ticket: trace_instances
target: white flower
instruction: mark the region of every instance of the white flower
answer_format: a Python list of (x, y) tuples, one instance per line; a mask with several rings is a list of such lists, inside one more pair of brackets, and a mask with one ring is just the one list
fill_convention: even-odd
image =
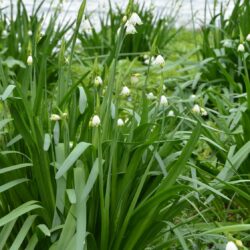
[(162, 68), (165, 64), (165, 62), (164, 58), (160, 55), (158, 55), (154, 61), (153, 64), (156, 65), (160, 65)]
[(160, 98), (160, 105), (163, 106), (167, 106), (168, 105), (168, 101), (166, 96), (162, 95)]
[(138, 78), (137, 74), (135, 74), (131, 76), (131, 80), (130, 78), (132, 84), (135, 84), (139, 82), (139, 78)]
[(21, 43), (18, 43), (18, 52), (21, 52), (22, 48)]
[(57, 121), (61, 120), (61, 117), (57, 114), (51, 114), (50, 119), (52, 121)]
[(28, 36), (32, 36), (33, 34), (31, 30), (28, 31)]
[(250, 34), (248, 34), (246, 38), (247, 41), (250, 41)]
[(101, 122), (99, 116), (98, 115), (94, 115), (91, 122), (92, 127), (98, 127), (99, 126)]
[(7, 38), (8, 34), (9, 33), (5, 30), (2, 31), (2, 36), (3, 38)]
[(156, 98), (155, 97), (153, 93), (151, 92), (147, 94), (146, 95), (148, 100), (152, 100)]
[(130, 89), (126, 86), (125, 85), (122, 89), (121, 94), (123, 96), (129, 96), (130, 92)]
[(229, 241), (226, 246), (225, 250), (238, 250), (238, 248), (233, 241)]
[(228, 48), (232, 48), (233, 46), (233, 41), (229, 39), (226, 39), (222, 41), (224, 47)]
[(151, 64), (153, 62), (154, 64), (155, 57), (151, 57), (151, 61), (149, 57), (145, 58), (144, 59), (144, 63), (147, 65)]
[(83, 31), (84, 31), (89, 34), (90, 32), (91, 34), (92, 29), (91, 25), (88, 19), (85, 19), (82, 24), (82, 27)]
[(135, 29), (134, 25), (133, 25), (128, 22), (127, 22), (125, 26), (126, 26), (126, 34), (133, 34), (137, 33), (136, 29)]
[(172, 110), (169, 111), (167, 116), (170, 117), (174, 117), (175, 115), (174, 111)]
[(201, 109), (199, 105), (197, 104), (195, 104), (192, 109), (192, 112), (198, 114), (202, 113), (201, 112)]
[(237, 51), (240, 52), (244, 52), (245, 50), (245, 48), (243, 44), (239, 44)]
[(120, 117), (117, 121), (117, 126), (122, 127), (120, 126), (124, 126), (124, 122)]
[(190, 97), (191, 100), (195, 100), (196, 99), (196, 95), (192, 94)]
[(135, 13), (132, 13), (132, 14), (128, 21), (129, 23), (135, 26), (136, 25), (142, 25), (143, 24), (140, 17), (139, 17), (137, 13), (133, 12)]
[(33, 59), (31, 55), (30, 56), (29, 55), (27, 59), (27, 63), (30, 67), (33, 63)]
[(207, 111), (203, 108), (201, 106), (200, 111), (202, 116), (207, 116), (208, 115)]
[(103, 81), (101, 77), (100, 76), (96, 76), (94, 80), (94, 84), (95, 86), (99, 86), (103, 84)]

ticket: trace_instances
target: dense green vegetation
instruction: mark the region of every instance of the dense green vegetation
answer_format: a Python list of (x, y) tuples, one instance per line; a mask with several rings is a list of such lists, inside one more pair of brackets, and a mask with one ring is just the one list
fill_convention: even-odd
[[(250, 211), (249, 163), (250, 143), (250, 82), (249, 78), (250, 24), (248, 20), (250, 13), (250, 2), (237, 0), (232, 14), (226, 19), (224, 8), (199, 30), (191, 30), (175, 27), (177, 9), (173, 9), (171, 16), (154, 16), (152, 10), (137, 5), (130, 0), (126, 10), (111, 8), (105, 17), (100, 16), (100, 30), (92, 25), (85, 14), (86, 0), (82, 2), (75, 22), (58, 25), (59, 5), (51, 18), (41, 12), (42, 4), (34, 8), (31, 17), (27, 12), (24, 4), (19, 0), (16, 7), (16, 15), (6, 16), (0, 6), (0, 249), (87, 249), (91, 250), (174, 249), (224, 249), (229, 250), (246, 249), (250, 247), (250, 224), (248, 215)], [(48, 26), (44, 25), (44, 19), (49, 19)]]

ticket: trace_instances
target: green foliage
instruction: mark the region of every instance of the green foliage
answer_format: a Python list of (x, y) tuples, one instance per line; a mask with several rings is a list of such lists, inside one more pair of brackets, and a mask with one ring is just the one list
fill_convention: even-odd
[[(111, 7), (105, 21), (101, 17), (101, 31), (94, 29), (91, 36), (80, 32), (87, 1), (83, 1), (78, 13), (75, 28), (72, 32), (73, 23), (58, 26), (59, 7), (45, 28), (41, 26), (45, 16), (39, 15), (43, 2), (33, 12), (29, 17), (22, 1), (17, 2), (17, 16), (8, 20), (0, 10), (0, 216), (0, 249), (126, 249), (224, 249), (226, 241), (240, 239), (247, 247), (249, 243), (249, 151), (249, 126), (250, 94), (248, 70), (248, 53), (237, 53), (237, 47), (222, 48), (221, 42), (225, 37), (242, 40), (249, 32), (246, 22), (249, 2), (237, 3), (229, 20), (224, 20), (223, 10), (219, 15), (224, 25), (219, 29), (215, 24), (215, 16), (209, 26), (203, 28), (203, 46), (200, 52), (190, 41), (191, 32), (187, 30), (175, 36), (179, 30), (173, 28), (175, 15), (165, 18), (153, 16), (151, 11), (130, 2), (125, 13), (129, 18), (132, 12), (137, 12), (143, 21), (143, 26), (136, 26), (138, 33), (134, 35), (127, 35), (122, 11), (118, 8), (116, 13)], [(171, 58), (164, 64), (160, 65), (152, 63), (159, 50)], [(149, 61), (145, 63), (135, 53), (147, 52)], [(192, 51), (179, 50), (182, 44), (188, 44)], [(240, 29), (232, 24), (236, 15), (239, 19)], [(198, 52), (203, 56), (203, 61), (194, 61)], [(180, 45), (171, 39), (185, 39)], [(86, 51), (91, 44), (95, 49)], [(249, 47), (245, 40), (246, 52)], [(3, 36), (3, 30), (7, 31), (7, 35)]]

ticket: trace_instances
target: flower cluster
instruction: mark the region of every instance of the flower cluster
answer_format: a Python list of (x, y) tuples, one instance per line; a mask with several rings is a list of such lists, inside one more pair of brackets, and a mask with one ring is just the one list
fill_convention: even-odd
[(137, 25), (141, 25), (143, 24), (140, 18), (137, 13), (132, 13), (131, 17), (129, 18), (125, 24), (126, 30), (126, 34), (135, 34), (137, 32), (135, 26)]

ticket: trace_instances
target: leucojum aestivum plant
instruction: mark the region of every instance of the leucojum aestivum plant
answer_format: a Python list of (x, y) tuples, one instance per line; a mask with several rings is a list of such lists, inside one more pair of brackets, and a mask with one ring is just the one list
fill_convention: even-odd
[[(200, 62), (194, 62), (191, 69), (189, 58), (199, 51), (195, 50), (181, 59), (167, 60), (165, 48), (159, 38), (168, 32), (175, 35), (177, 30), (164, 28), (168, 20), (157, 19), (154, 25), (150, 23), (152, 12), (141, 9), (130, 0), (122, 16), (109, 9), (110, 24), (106, 27), (102, 22), (100, 34), (109, 37), (108, 32), (112, 35), (110, 44), (99, 47), (98, 33), (85, 11), (87, 0), (81, 3), (76, 21), (57, 25), (60, 5), (49, 19), (48, 26), (43, 26), (44, 17), (39, 17), (40, 5), (34, 9), (30, 17), (22, 1), (18, 1), (16, 17), (6, 17), (0, 8), (0, 143), (0, 249), (100, 249), (104, 250), (157, 249), (209, 249), (244, 249), (244, 232), (249, 230), (249, 224), (243, 223), (244, 213), (236, 214), (238, 204), (246, 204), (249, 197), (239, 185), (246, 185), (246, 179), (233, 179), (232, 165), (237, 170), (248, 156), (249, 142), (243, 143), (240, 126), (236, 131), (228, 129), (228, 123), (232, 128), (240, 118), (231, 123), (231, 118), (220, 102), (222, 100), (233, 109), (240, 108), (235, 104), (229, 102), (227, 94), (231, 89), (224, 88), (220, 98), (213, 98), (219, 93), (203, 86)], [(247, 62), (242, 45), (235, 49), (243, 63), (244, 82), (249, 84)], [(95, 51), (108, 51), (108, 54), (91, 54), (90, 48), (81, 47), (92, 43), (97, 38)], [(134, 50), (138, 45), (138, 41), (148, 41), (140, 46), (151, 49), (138, 55)], [(237, 223), (227, 222), (227, 216), (231, 213), (236, 217)], [(208, 66), (209, 60), (204, 59), (203, 65)], [(245, 98), (244, 93), (239, 93), (240, 97), (233, 98)], [(236, 210), (229, 210), (232, 203)], [(218, 119), (219, 112), (224, 116)], [(131, 47), (132, 52), (125, 53)]]

